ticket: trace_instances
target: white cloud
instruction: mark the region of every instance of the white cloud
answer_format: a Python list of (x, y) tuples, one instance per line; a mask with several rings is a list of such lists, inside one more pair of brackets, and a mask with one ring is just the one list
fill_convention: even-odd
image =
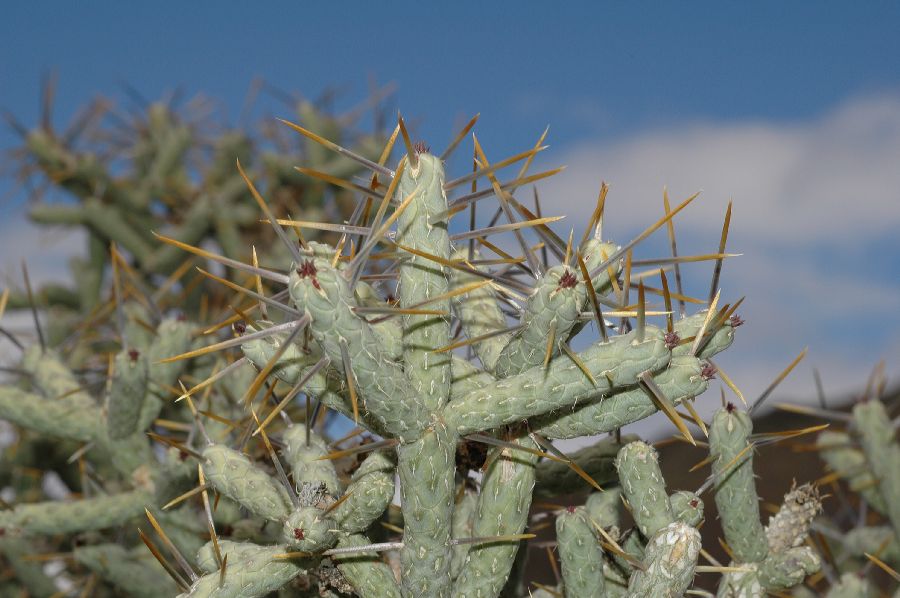
[[(682, 255), (715, 250), (725, 208), (731, 198), (735, 202), (728, 250), (745, 254), (726, 263), (722, 274), (723, 301), (748, 296), (740, 312), (746, 320), (735, 346), (718, 360), (752, 399), (807, 344), (810, 356), (780, 388), (782, 396), (814, 398), (811, 367), (819, 367), (831, 396), (839, 398), (863, 386), (869, 371), (880, 359), (886, 359), (888, 375), (896, 375), (900, 357), (900, 326), (895, 319), (900, 307), (900, 280), (880, 276), (876, 264), (895, 264), (900, 258), (900, 244), (895, 237), (900, 221), (900, 95), (855, 98), (808, 122), (700, 122), (647, 131), (620, 140), (583, 143), (549, 157), (569, 168), (540, 186), (546, 212), (570, 215), (562, 224), (581, 226), (590, 216), (601, 179), (610, 184), (603, 235), (624, 243), (662, 214), (662, 188), (667, 185), (673, 206), (697, 190), (704, 190), (700, 197), (675, 219)], [(704, 298), (708, 290), (709, 265), (688, 266), (704, 276), (688, 290)], [(666, 243), (655, 242), (639, 252), (644, 258), (663, 250)]]

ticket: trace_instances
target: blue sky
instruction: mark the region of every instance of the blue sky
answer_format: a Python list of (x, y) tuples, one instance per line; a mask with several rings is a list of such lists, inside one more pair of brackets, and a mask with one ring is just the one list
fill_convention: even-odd
[[(703, 204), (677, 225), (690, 252), (713, 250), (726, 201), (736, 201), (731, 248), (745, 255), (726, 265), (723, 286), (730, 300), (747, 294), (745, 342), (723, 364), (751, 390), (761, 389), (805, 344), (832, 386), (842, 391), (859, 385), (877, 359), (887, 359), (889, 375), (900, 362), (900, 326), (894, 323), (900, 304), (900, 245), (894, 232), (899, 225), (900, 99), (900, 3), (814, 2), (598, 2), (314, 3), (158, 2), (22, 3), (5, 5), (0, 26), (0, 105), (29, 125), (37, 121), (41, 73), (53, 68), (58, 72), (57, 125), (64, 125), (77, 108), (99, 93), (121, 98), (122, 80), (153, 100), (181, 85), (190, 96), (199, 91), (222, 102), (224, 115), (234, 123), (252, 79), (257, 76), (312, 98), (334, 84), (347, 91), (339, 102), (348, 107), (366, 95), (368, 77), (397, 84), (396, 105), (416, 124), (415, 135), (442, 149), (460, 122), (480, 111), (479, 136), (491, 156), (507, 155), (530, 145), (548, 123), (552, 128), (543, 166), (569, 164), (567, 172), (541, 188), (550, 212), (569, 213), (572, 226), (586, 219), (601, 179), (611, 183), (608, 234), (622, 244), (660, 211), (661, 186), (668, 183), (674, 202), (704, 188)], [(23, 231), (0, 240), (8, 256), (28, 244)], [(16, 223), (22, 197), (7, 198), (0, 215)], [(798, 394), (810, 390), (809, 366), (789, 389)], [(14, 135), (0, 132), (0, 150), (16, 144)], [(284, 107), (271, 102), (272, 113), (284, 115)]]

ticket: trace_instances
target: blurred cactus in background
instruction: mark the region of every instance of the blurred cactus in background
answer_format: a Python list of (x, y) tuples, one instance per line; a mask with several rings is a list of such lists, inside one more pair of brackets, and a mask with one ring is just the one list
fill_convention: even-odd
[[(751, 416), (798, 357), (761, 397), (743, 409), (727, 401), (708, 423), (693, 406), (717, 375), (743, 401), (739, 388), (712, 360), (735, 340), (740, 301), (720, 304), (719, 283), (731, 215), (730, 205), (715, 253), (677, 257), (673, 220), (696, 196), (670, 207), (641, 234), (622, 246), (602, 238), (607, 186), (603, 185), (585, 230), (559, 236), (537, 200), (516, 199), (518, 190), (559, 171), (527, 172), (544, 143), (493, 163), (475, 136), (471, 172), (448, 179), (444, 167), (477, 122), (474, 117), (439, 155), (411, 140), (402, 119), (388, 136), (351, 134), (348, 122), (301, 103), (296, 118), (271, 135), (284, 146), (267, 154), (246, 134), (227, 130), (211, 136), (161, 103), (99, 142), (118, 165), (43, 127), (25, 134), (27, 162), (75, 200), (31, 205), (31, 216), (39, 223), (85, 227), (90, 257), (72, 264), (77, 285), (3, 294), (1, 309), (55, 307), (47, 326), (59, 330), (22, 349), (21, 362), (0, 392), (0, 417), (15, 425), (17, 440), (5, 450), (0, 474), (7, 498), (0, 513), (0, 554), (6, 566), (0, 594), (27, 595), (460, 597), (567, 596), (679, 596), (718, 585), (718, 596), (761, 596), (796, 591), (826, 563), (808, 541), (823, 499), (802, 473), (766, 526), (759, 513), (754, 448), (816, 431), (822, 427), (754, 436)], [(855, 486), (877, 501), (891, 526), (868, 527), (858, 546), (886, 557), (897, 543), (900, 460), (891, 420), (870, 401), (854, 411), (859, 443), (822, 436), (823, 451), (842, 450), (848, 475), (862, 475), (853, 464), (871, 463), (868, 478)], [(700, 488), (668, 488), (656, 448), (620, 430), (661, 410), (684, 441), (707, 450), (711, 474)], [(528, 548), (547, 527), (555, 528), (554, 584), (528, 583)], [(716, 505), (730, 562), (721, 563), (703, 547), (704, 499)], [(694, 298), (682, 287), (681, 267), (711, 266), (709, 296)], [(665, 226), (674, 256), (635, 258), (642, 241)], [(585, 437), (585, 447), (567, 456), (553, 441)], [(51, 471), (65, 490), (51, 497), (42, 483)], [(867, 581), (851, 574), (839, 582), (850, 591)], [(573, 495), (586, 496), (582, 504), (564, 506)], [(512, 166), (517, 174), (502, 182), (500, 173)], [(298, 136), (301, 150), (282, 133)]]

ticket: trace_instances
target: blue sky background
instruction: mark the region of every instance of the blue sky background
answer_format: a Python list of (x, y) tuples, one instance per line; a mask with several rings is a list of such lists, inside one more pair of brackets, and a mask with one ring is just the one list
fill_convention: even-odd
[[(611, 183), (607, 234), (623, 244), (660, 212), (662, 184), (666, 183), (675, 202), (702, 188), (703, 200), (678, 226), (687, 253), (713, 250), (727, 200), (735, 201), (731, 248), (745, 255), (726, 265), (722, 292), (731, 300), (746, 294), (747, 331), (723, 364), (750, 395), (760, 390), (804, 345), (810, 345), (810, 360), (785, 389), (799, 395), (812, 389), (809, 367), (818, 364), (835, 394), (860, 385), (876, 360), (886, 359), (890, 375), (900, 362), (900, 244), (895, 233), (900, 220), (900, 78), (900, 4), (891, 2), (817, 2), (594, 2), (318, 3), (156, 2), (8, 3), (0, 21), (0, 105), (29, 126), (37, 122), (41, 73), (55, 68), (59, 76), (55, 117), (59, 127), (97, 93), (120, 98), (123, 80), (152, 100), (181, 85), (189, 96), (199, 91), (221, 102), (226, 120), (236, 121), (251, 81), (258, 76), (312, 99), (335, 84), (346, 91), (340, 103), (349, 107), (367, 94), (367, 78), (397, 83), (396, 105), (417, 125), (413, 135), (443, 149), (455, 127), (477, 111), (482, 115), (477, 131), (490, 156), (504, 156), (530, 146), (548, 123), (552, 128), (542, 166), (569, 164), (567, 172), (541, 188), (548, 212), (571, 214), (560, 232), (587, 220), (601, 179)], [(0, 215), (7, 224), (0, 244), (3, 272), (13, 272), (22, 251), (39, 252), (29, 240), (38, 236), (21, 226), (22, 195), (6, 196), (10, 181), (0, 181)], [(0, 150), (15, 146), (18, 138), (3, 129)], [(287, 113), (275, 102), (272, 113)]]

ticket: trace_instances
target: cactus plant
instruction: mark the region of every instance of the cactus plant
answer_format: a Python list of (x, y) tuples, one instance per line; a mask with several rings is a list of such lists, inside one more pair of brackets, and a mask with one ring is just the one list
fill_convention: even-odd
[[(540, 146), (492, 165), (476, 138), (474, 173), (448, 181), (444, 163), (474, 120), (442, 156), (410, 141), (402, 118), (377, 162), (325, 139), (301, 125), (287, 123), (297, 134), (370, 171), (363, 184), (332, 175), (329, 181), (363, 196), (350, 218), (329, 227), (344, 234), (334, 245), (294, 234), (311, 224), (286, 218), (278, 202), (267, 202), (239, 159), (235, 168), (279, 244), (264, 267), (246, 261), (247, 251), (223, 242), (224, 256), (196, 247), (205, 234), (159, 235), (150, 250), (122, 245), (151, 279), (175, 264), (171, 247), (226, 265), (238, 280), (218, 280), (256, 303), (253, 316), (244, 309), (214, 326), (192, 311), (193, 323), (163, 318), (150, 331), (122, 317), (126, 309), (159, 312), (132, 299), (117, 302), (108, 388), (91, 392), (53, 348), (37, 346), (25, 353), (23, 383), (0, 388), (0, 416), (31, 434), (50, 435), (70, 443), (86, 471), (80, 497), (66, 501), (22, 502), (0, 513), (3, 535), (66, 547), (86, 538), (72, 553), (72, 574), (87, 570), (84, 584), (144, 595), (217, 596), (315, 595), (493, 597), (521, 595), (525, 542), (544, 513), (532, 501), (594, 488), (583, 507), (553, 508), (562, 575), (557, 586), (535, 589), (543, 594), (573, 596), (681, 596), (694, 585), (701, 555), (702, 493), (712, 487), (734, 564), (703, 569), (723, 573), (720, 596), (754, 596), (795, 586), (819, 567), (818, 556), (802, 543), (819, 506), (816, 492), (803, 486), (789, 494), (781, 511), (763, 528), (756, 503), (749, 416), (728, 407), (710, 424), (711, 483), (698, 491), (667, 491), (654, 447), (619, 432), (622, 427), (662, 411), (695, 443), (678, 411), (705, 391), (716, 370), (710, 359), (730, 346), (740, 322), (735, 304), (718, 307), (717, 292), (697, 314), (675, 319), (663, 265), (683, 262), (667, 257), (648, 273), (631, 274), (632, 252), (639, 242), (670, 221), (692, 198), (666, 214), (632, 242), (620, 246), (600, 238), (606, 187), (580, 243), (566, 242), (514, 195), (516, 188), (553, 173), (526, 174)], [(508, 223), (455, 233), (452, 215), (494, 195)], [(144, 164), (151, 193), (180, 176), (168, 169), (185, 140), (173, 129), (166, 150)], [(140, 554), (112, 547), (111, 532), (136, 526), (159, 565)], [(336, 441), (318, 423), (324, 409), (338, 412), (356, 427), (349, 437)], [(553, 440), (605, 435), (568, 457), (553, 445)], [(487, 238), (510, 231), (518, 238), (522, 255), (517, 258)], [(154, 589), (134, 585), (160, 565), (171, 577)], [(578, 352), (571, 342), (593, 322), (600, 337)], [(85, 161), (66, 182), (77, 191), (96, 166)], [(491, 188), (448, 199), (453, 190), (483, 177)], [(49, 585), (34, 571), (15, 572), (36, 594)], [(525, 239), (531, 232), (560, 263), (551, 267)], [(235, 337), (212, 343), (190, 332), (226, 330), (229, 323)], [(402, 137), (406, 150), (393, 169), (386, 166), (395, 140)], [(501, 184), (499, 169), (525, 160), (516, 178)], [(653, 312), (645, 295), (658, 291), (666, 308)], [(636, 524), (626, 530), (620, 496)], [(117, 223), (91, 224), (96, 231), (119, 230)], [(662, 328), (646, 322), (653, 314), (666, 316)], [(724, 235), (719, 250), (704, 259), (724, 260)], [(660, 276), (661, 291), (650, 287), (649, 276)], [(348, 449), (345, 444), (361, 434), (366, 440)], [(628, 300), (637, 279), (637, 303)]]

